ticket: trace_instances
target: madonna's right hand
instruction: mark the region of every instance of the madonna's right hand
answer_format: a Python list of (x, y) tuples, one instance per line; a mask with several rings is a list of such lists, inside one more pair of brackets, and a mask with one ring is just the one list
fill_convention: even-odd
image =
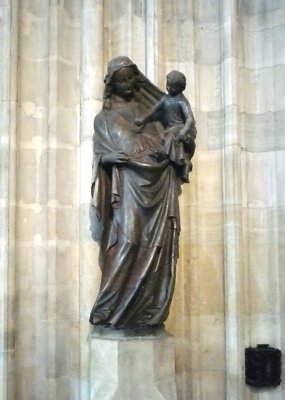
[(103, 164), (108, 164), (106, 163), (113, 164), (122, 164), (128, 162), (130, 158), (124, 153), (122, 152), (118, 153), (110, 153), (103, 155), (101, 160)]

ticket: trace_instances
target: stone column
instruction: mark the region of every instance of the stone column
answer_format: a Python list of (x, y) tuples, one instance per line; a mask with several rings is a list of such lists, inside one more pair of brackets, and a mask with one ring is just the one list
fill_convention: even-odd
[(17, 295), (15, 305), (15, 399), (28, 400), (74, 399), (79, 397), (79, 288), (78, 225), (78, 160), (79, 124), (80, 18), (81, 8), (79, 1), (34, 1), (22, 0), (18, 7), (19, 12), (18, 79), (17, 175), (16, 250), (16, 273), (15, 282)]
[(49, 354), (50, 344), (47, 337), (52, 333), (47, 322), (48, 316), (48, 291), (47, 287), (49, 261), (48, 236), (48, 218), (52, 219), (48, 212), (48, 157), (49, 79), (49, 6), (46, 1), (33, 3), (23, 0), (18, 6), (19, 41), (18, 48), (18, 116), (17, 139), (17, 176), (16, 219), (16, 250), (15, 254), (16, 278), (15, 327), (15, 398), (29, 399), (49, 399), (49, 389), (46, 378), (46, 371), (51, 369)]
[(1, 44), (0, 55), (0, 72), (1, 76), (0, 83), (0, 155), (0, 398), (4, 400), (14, 400), (14, 358), (15, 354), (14, 331), (15, 268), (15, 216), (16, 168), (15, 152), (17, 117), (17, 86), (16, 82), (17, 70), (17, 36), (18, 31), (17, 20), (17, 1), (8, 1), (5, 0), (1, 2), (0, 11), (0, 40)]
[(92, 138), (94, 131), (93, 124), (95, 115), (99, 112), (102, 106), (103, 84), (105, 70), (104, 59), (104, 1), (83, 0), (82, 4), (81, 17), (81, 73), (80, 78), (81, 82), (80, 103), (80, 133), (79, 166), (80, 187), (79, 194), (80, 216), (80, 247), (79, 251), (80, 263), (79, 275), (81, 291), (79, 295), (80, 309), (80, 397), (85, 400), (89, 398), (89, 348), (88, 344), (89, 326), (88, 322), (90, 310), (100, 284), (100, 269), (97, 264), (98, 256), (98, 247), (96, 242), (91, 238), (90, 221), (90, 189), (93, 151)]
[[(284, 288), (284, 214), (285, 184), (284, 173), (285, 147), (284, 129), (285, 123), (285, 89), (284, 85), (285, 67), (285, 56), (283, 39), (285, 32), (285, 11), (283, 2), (272, 3), (268, 0), (257, 2), (251, 1), (240, 10), (240, 22), (242, 29), (240, 58), (241, 62), (240, 75), (240, 111), (242, 159), (242, 165), (243, 245), (243, 266), (244, 320), (244, 344), (254, 346), (259, 343), (267, 343), (284, 351), (284, 307), (285, 303)], [(247, 400), (282, 400), (285, 395), (284, 376), (281, 384), (278, 388), (257, 391), (247, 386), (243, 397)]]
[(7, 244), (9, 241), (8, 235), (9, 215), (9, 154), (10, 147), (9, 134), (9, 111), (10, 81), (10, 74), (9, 70), (10, 66), (10, 20), (11, 12), (8, 1), (1, 4), (0, 13), (0, 40), (2, 44), (0, 54), (0, 70), (3, 75), (0, 88), (0, 130), (1, 134), (0, 151), (1, 149), (0, 158), (0, 220), (0, 314), (1, 318), (0, 323), (0, 395), (3, 400), (7, 400), (7, 362), (8, 328), (7, 324), (8, 292), (8, 248)]
[(221, 68), (222, 72), (221, 91), (221, 102), (223, 115), (222, 146), (222, 185), (223, 203), (224, 279), (225, 319), (225, 348), (226, 378), (225, 397), (234, 400), (242, 399), (244, 395), (243, 356), (244, 347), (243, 328), (243, 294), (242, 278), (243, 274), (242, 263), (242, 214), (241, 205), (242, 201), (241, 172), (241, 133), (239, 119), (238, 74), (238, 43), (235, 39), (240, 33), (237, 15), (237, 2), (231, 2), (223, 1), (220, 11), (221, 21)]

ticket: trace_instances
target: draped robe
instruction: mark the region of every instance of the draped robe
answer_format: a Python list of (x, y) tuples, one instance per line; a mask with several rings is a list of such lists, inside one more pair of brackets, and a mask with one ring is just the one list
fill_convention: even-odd
[[(135, 118), (140, 118), (146, 111), (143, 104), (135, 100), (128, 102), (113, 97), (111, 110), (103, 109), (95, 118), (93, 175), (92, 184), (92, 205), (97, 210), (94, 225), (100, 228), (99, 242), (100, 248), (100, 264), (102, 275), (99, 293), (90, 315), (90, 322), (95, 325), (108, 326), (115, 328), (154, 326), (160, 326), (167, 318), (173, 293), (175, 280), (175, 268), (178, 255), (179, 217), (178, 199), (181, 183), (174, 165), (170, 163), (168, 159), (156, 160), (151, 156), (155, 151), (162, 151), (162, 130), (157, 124), (151, 123), (145, 126), (140, 134), (132, 130)], [(126, 164), (102, 164), (102, 156), (106, 154), (124, 152), (130, 159)]]

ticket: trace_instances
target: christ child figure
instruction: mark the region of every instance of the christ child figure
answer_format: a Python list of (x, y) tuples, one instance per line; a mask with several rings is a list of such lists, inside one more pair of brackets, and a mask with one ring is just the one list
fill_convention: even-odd
[(166, 88), (168, 93), (163, 96), (150, 110), (142, 119), (136, 119), (135, 123), (138, 127), (142, 127), (152, 121), (160, 121), (165, 129), (164, 134), (164, 151), (171, 161), (176, 164), (181, 170), (181, 179), (185, 182), (189, 182), (188, 175), (192, 168), (191, 159), (195, 151), (195, 139), (197, 134), (194, 116), (188, 101), (182, 92), (186, 89), (186, 78), (184, 74), (173, 69), (166, 77)]

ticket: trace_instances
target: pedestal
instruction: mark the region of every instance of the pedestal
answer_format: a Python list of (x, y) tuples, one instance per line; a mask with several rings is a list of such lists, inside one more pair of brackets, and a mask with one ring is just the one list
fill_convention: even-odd
[(127, 337), (121, 336), (115, 333), (107, 336), (94, 331), (91, 335), (90, 368), (90, 381), (91, 393), (90, 400), (176, 400), (175, 372), (174, 353), (174, 339), (169, 335), (164, 332), (154, 335)]

